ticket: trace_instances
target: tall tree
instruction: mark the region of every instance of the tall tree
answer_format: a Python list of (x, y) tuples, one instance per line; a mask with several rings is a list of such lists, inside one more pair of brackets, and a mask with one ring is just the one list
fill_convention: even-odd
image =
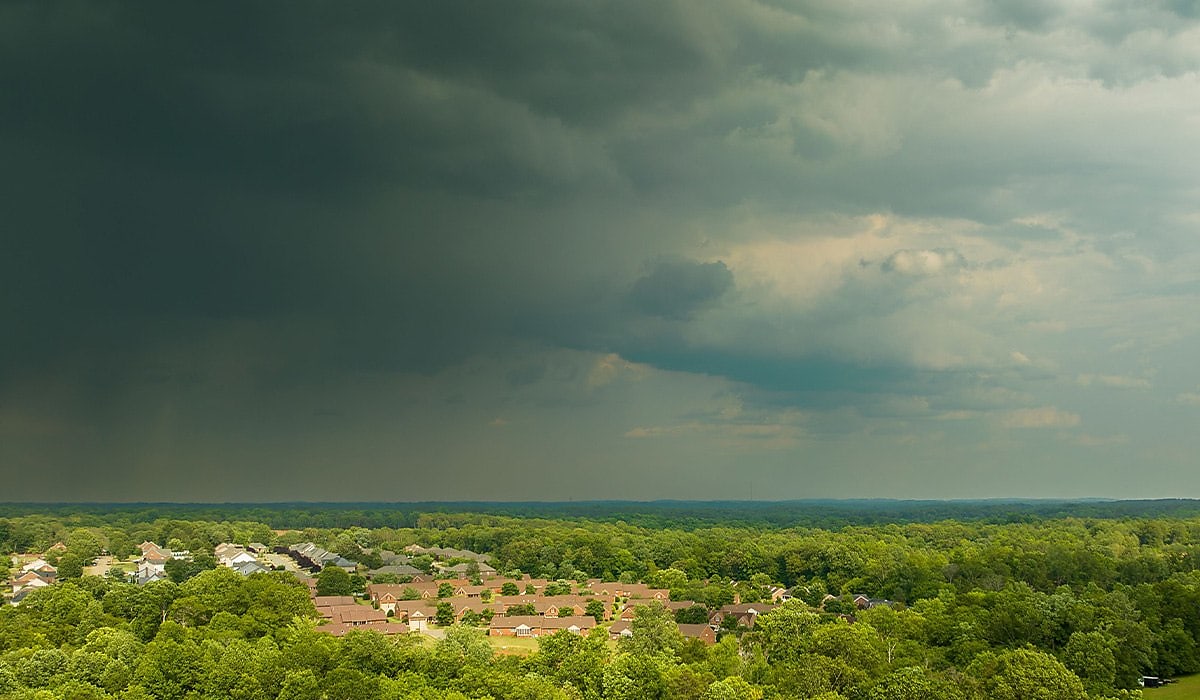
[(316, 593), (322, 596), (347, 596), (353, 594), (353, 587), (350, 575), (343, 569), (331, 564), (324, 567), (318, 575)]
[(648, 605), (635, 606), (633, 618), (630, 622), (630, 635), (621, 639), (619, 643), (621, 650), (638, 657), (655, 656), (675, 657), (683, 643), (683, 639), (673, 615), (665, 606), (656, 603)]

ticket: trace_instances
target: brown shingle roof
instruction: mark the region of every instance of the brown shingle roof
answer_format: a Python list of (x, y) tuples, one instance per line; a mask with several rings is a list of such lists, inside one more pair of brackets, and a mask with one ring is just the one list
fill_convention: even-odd
[(573, 626), (582, 631), (590, 630), (596, 626), (595, 618), (588, 616), (554, 617), (530, 616), (497, 616), (492, 619), (489, 625), (489, 629), (514, 629), (523, 624), (531, 629), (552, 630), (568, 629)]
[(388, 616), (383, 611), (360, 605), (351, 605), (349, 606), (337, 606), (325, 609), (330, 612), (330, 618), (333, 622), (348, 623), (359, 623), (379, 621), (386, 622)]
[(313, 598), (313, 605), (319, 608), (324, 607), (354, 605), (356, 604), (356, 599), (351, 596), (317, 596)]
[(317, 632), (324, 632), (339, 637), (343, 636), (353, 630), (375, 631), (387, 635), (404, 634), (409, 631), (407, 626), (403, 623), (387, 622), (374, 622), (363, 625), (351, 625), (343, 623), (332, 622), (316, 627)]

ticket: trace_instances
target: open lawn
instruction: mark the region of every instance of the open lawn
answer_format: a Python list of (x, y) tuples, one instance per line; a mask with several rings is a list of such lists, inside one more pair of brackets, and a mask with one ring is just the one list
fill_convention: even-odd
[(536, 651), (538, 647), (538, 642), (536, 638), (522, 638), (506, 636), (489, 636), (487, 638), (497, 652), (504, 654), (527, 655)]
[(1148, 688), (1143, 691), (1144, 700), (1200, 700), (1200, 674), (1178, 677), (1178, 682), (1159, 688)]

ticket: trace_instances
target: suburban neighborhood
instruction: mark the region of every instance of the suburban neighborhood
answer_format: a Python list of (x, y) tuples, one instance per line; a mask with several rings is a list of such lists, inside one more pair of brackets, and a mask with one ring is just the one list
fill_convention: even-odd
[[(654, 607), (679, 620), (674, 624), (683, 638), (714, 645), (721, 635), (754, 628), (757, 618), (793, 597), (783, 586), (766, 586), (762, 597), (770, 602), (742, 603), (737, 601), (711, 609), (693, 600), (671, 600), (669, 590), (638, 582), (605, 581), (598, 578), (556, 579), (504, 575), (489, 564), (490, 555), (447, 547), (411, 545), (398, 552), (383, 550), (370, 553), (379, 565), (371, 568), (308, 541), (293, 544), (272, 546), (258, 542), (216, 544), (211, 553), (211, 562), (245, 577), (276, 571), (286, 572), (306, 588), (320, 624), (315, 629), (339, 637), (353, 630), (369, 630), (388, 636), (416, 633), (440, 639), (440, 631), (453, 624), (477, 627), (493, 638), (536, 639), (563, 631), (582, 636), (599, 627), (614, 641), (633, 636), (639, 607)], [(90, 568), (92, 573), (121, 579), (142, 586), (171, 579), (171, 569), (185, 570), (203, 555), (145, 540), (137, 546), (141, 554), (118, 560), (104, 552)], [(50, 562), (67, 550), (59, 543), (44, 552), (14, 556), (9, 602), (17, 606), (34, 590), (56, 584), (58, 571)], [(821, 602), (846, 602), (859, 610), (892, 602), (858, 595), (842, 598), (828, 596)], [(323, 592), (323, 580), (337, 579), (337, 593)]]
[[(1169, 655), (1200, 594), (1191, 599), (1192, 552), (1166, 540), (1184, 537), (1190, 521), (1071, 521), (1004, 525), (976, 522), (889, 524), (828, 529), (773, 529), (768, 526), (699, 526), (693, 516), (653, 514), (654, 527), (605, 520), (407, 512), (255, 507), (241, 519), (204, 520), (202, 516), (237, 512), (234, 507), (179, 507), (187, 517), (160, 518), (158, 507), (134, 506), (98, 514), (0, 518), (0, 541), (7, 556), (0, 597), (0, 698), (60, 700), (186, 700), (197, 697), (394, 700), (734, 700), (977, 700), (1039, 696), (1035, 688), (1015, 697), (993, 694), (998, 684), (1034, 677), (1058, 700), (1136, 700), (1134, 690), (1185, 687), (1188, 658)], [(1103, 548), (1078, 546), (1070, 558), (1044, 544), (1072, 541), (1149, 542), (1120, 559), (1086, 559)], [(1143, 656), (1122, 658), (1114, 628), (1131, 632), (1126, 643)], [(1107, 570), (1113, 579), (1108, 592), (1092, 585)], [(1155, 581), (1151, 565), (1177, 568)], [(1096, 658), (1114, 673), (1097, 678)], [(995, 537), (991, 550), (975, 543)]]

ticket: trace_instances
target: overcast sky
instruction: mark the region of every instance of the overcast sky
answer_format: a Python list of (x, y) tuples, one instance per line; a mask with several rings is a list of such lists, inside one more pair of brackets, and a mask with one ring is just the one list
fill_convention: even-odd
[(224, 14), (210, 4), (29, 1), (0, 4), (0, 500), (161, 500), (184, 501), (917, 497), (1200, 496), (1200, 7), (1192, 0), (1133, 1), (553, 0), (243, 4)]

